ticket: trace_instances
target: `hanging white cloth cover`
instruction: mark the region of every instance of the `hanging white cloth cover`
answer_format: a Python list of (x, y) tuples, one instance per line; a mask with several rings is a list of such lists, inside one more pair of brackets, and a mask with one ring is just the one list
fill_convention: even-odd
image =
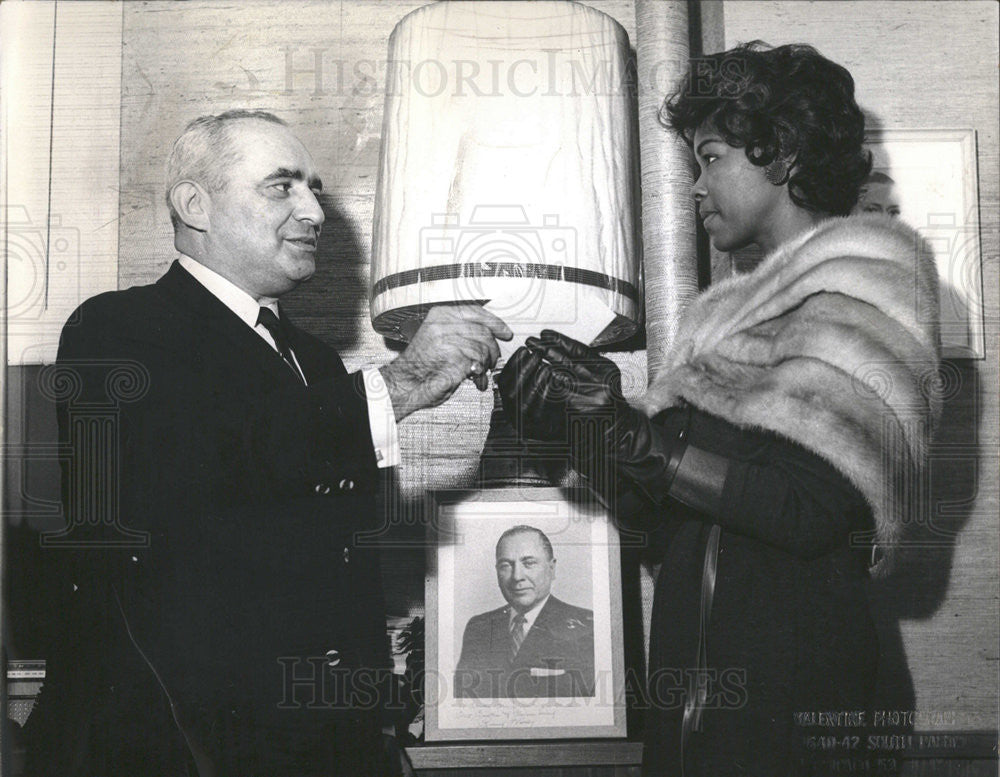
[(629, 40), (621, 26), (607, 15), (575, 2), (442, 2), (419, 8), (400, 21), (390, 37), (381, 154), (373, 236), (371, 315), (375, 329), (389, 338), (407, 340), (431, 304), (483, 301), (522, 337), (548, 326), (597, 346), (627, 337), (635, 331), (642, 311), (636, 218), (637, 194), (635, 102), (629, 76)]

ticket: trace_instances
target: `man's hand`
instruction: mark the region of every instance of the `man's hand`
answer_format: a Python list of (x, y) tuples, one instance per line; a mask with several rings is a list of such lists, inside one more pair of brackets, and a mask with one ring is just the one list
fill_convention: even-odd
[(403, 353), (380, 371), (388, 389), (397, 422), (416, 410), (438, 405), (448, 399), (466, 378), (470, 378), (482, 392), (489, 387), (488, 372), (500, 357), (496, 339), (509, 340), (513, 333), (502, 320), (477, 305), (440, 305), (433, 307)]
[(622, 395), (620, 371), (616, 365), (587, 346), (552, 330), (543, 330), (539, 338), (529, 337), (524, 347), (515, 352), (497, 379), (506, 412), (510, 421), (525, 437), (549, 441), (567, 441), (567, 421), (572, 417), (592, 415), (611, 417), (617, 412), (628, 407)]

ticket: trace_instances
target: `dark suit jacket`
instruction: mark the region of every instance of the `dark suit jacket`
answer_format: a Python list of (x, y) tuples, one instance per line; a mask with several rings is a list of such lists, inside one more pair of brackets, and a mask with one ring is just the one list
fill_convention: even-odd
[(462, 649), (455, 677), (455, 697), (583, 697), (595, 695), (593, 611), (568, 604), (550, 595), (514, 658), (510, 659), (510, 605), (470, 618), (464, 633)]
[[(361, 375), (349, 375), (335, 350), (288, 324), (289, 339), (310, 385), (305, 387), (271, 347), (176, 263), (156, 284), (96, 296), (84, 303), (64, 329), (58, 354), (59, 422), (62, 438), (73, 446), (73, 457), (64, 471), (64, 496), (71, 528), (65, 537), (77, 542), (101, 539), (106, 549), (78, 548), (72, 568), (85, 594), (80, 639), (109, 641), (91, 655), (93, 666), (79, 667), (80, 654), (56, 657), (50, 677), (57, 686), (86, 671), (97, 677), (93, 706), (116, 708), (110, 717), (129, 721), (131, 742), (106, 742), (103, 750), (153, 752), (169, 733), (150, 711), (130, 710), (122, 688), (162, 686), (179, 726), (228, 773), (290, 773), (307, 767), (329, 774), (339, 765), (346, 774), (374, 737), (375, 688), (390, 666), (376, 549), (358, 542), (358, 534), (373, 527), (377, 472)], [(105, 752), (103, 774), (131, 768)], [(119, 666), (101, 666), (100, 658), (120, 654), (129, 658)], [(137, 531), (148, 539), (135, 546)]]

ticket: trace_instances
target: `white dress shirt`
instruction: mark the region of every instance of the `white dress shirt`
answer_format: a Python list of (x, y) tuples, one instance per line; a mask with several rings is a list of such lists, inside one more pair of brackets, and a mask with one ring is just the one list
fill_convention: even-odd
[[(277, 347), (271, 335), (265, 327), (257, 324), (260, 307), (268, 307), (280, 318), (277, 299), (265, 297), (257, 299), (222, 276), (189, 256), (181, 254), (179, 264), (210, 292), (232, 311), (277, 352)], [(362, 370), (365, 385), (371, 436), (379, 468), (399, 465), (400, 460), (400, 448), (398, 432), (390, 396), (378, 368), (369, 367)], [(304, 374), (293, 351), (292, 356), (300, 373), (305, 381)]]

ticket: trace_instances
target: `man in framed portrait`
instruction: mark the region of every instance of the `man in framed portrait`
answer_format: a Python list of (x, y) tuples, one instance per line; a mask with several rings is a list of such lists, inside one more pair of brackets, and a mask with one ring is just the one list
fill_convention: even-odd
[(572, 605), (555, 597), (551, 592), (556, 575), (556, 561), (551, 542), (544, 532), (529, 525), (516, 525), (503, 532), (496, 545), (496, 573), (498, 585), (507, 605), (470, 617), (464, 632), (461, 654), (455, 673), (455, 698), (593, 697), (594, 693), (594, 630), (592, 610)]

